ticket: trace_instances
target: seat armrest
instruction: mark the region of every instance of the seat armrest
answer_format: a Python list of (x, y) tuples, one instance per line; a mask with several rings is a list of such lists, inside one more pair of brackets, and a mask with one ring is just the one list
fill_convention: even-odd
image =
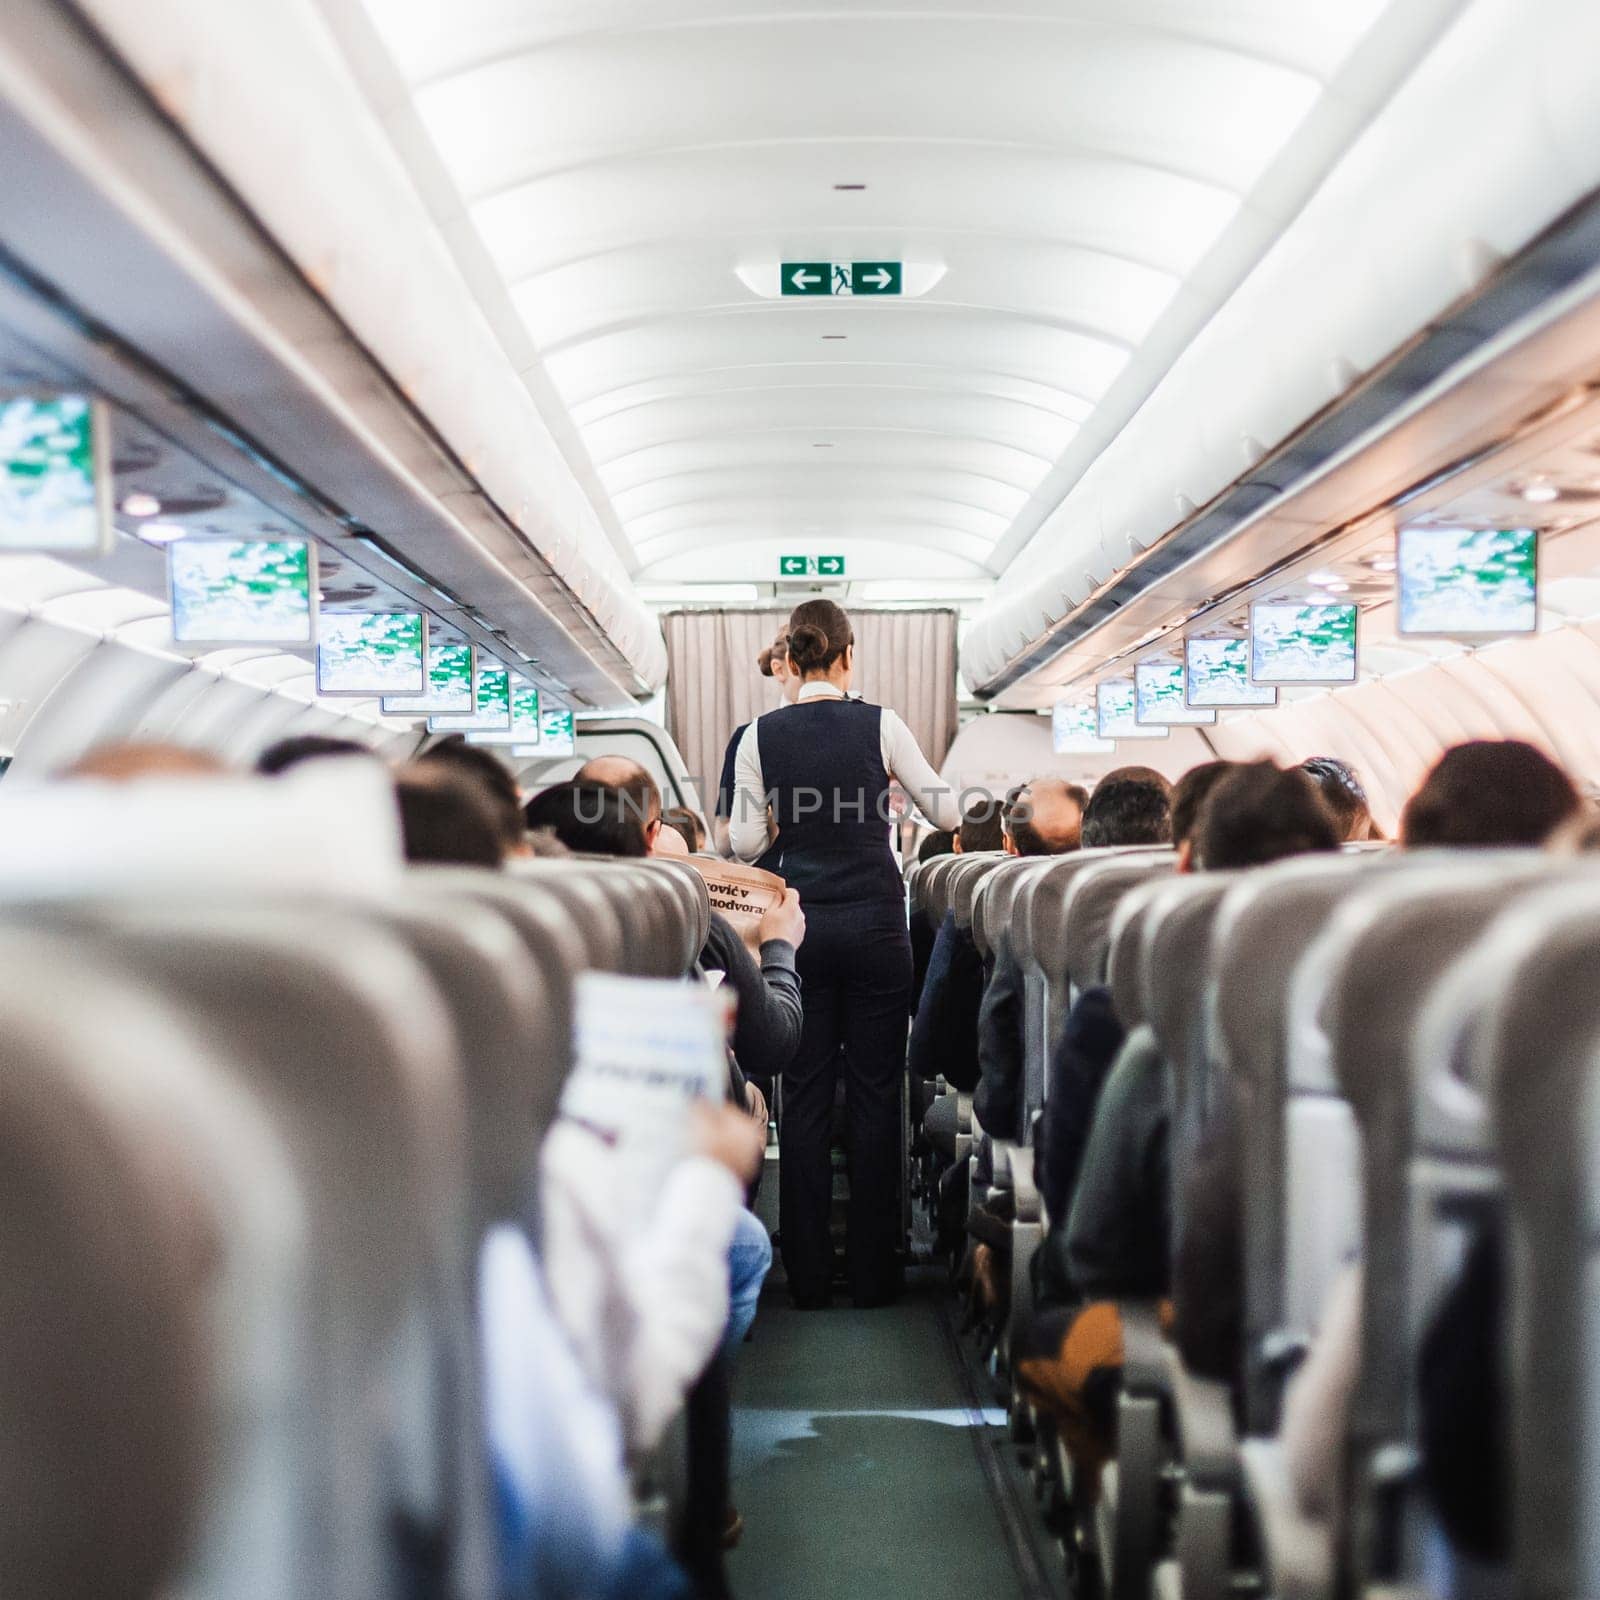
[(1042, 1201), (1034, 1179), (1034, 1152), (1021, 1145), (1009, 1148), (1008, 1164), (1015, 1201), (1017, 1221), (1038, 1222), (1042, 1220)]
[(1124, 1357), (1123, 1370), (1124, 1391), (1163, 1394), (1169, 1391), (1168, 1347), (1161, 1328), (1158, 1306), (1153, 1301), (1122, 1301), (1118, 1306), (1122, 1328)]
[(1334, 1539), (1331, 1524), (1304, 1516), (1296, 1503), (1281, 1443), (1273, 1439), (1246, 1439), (1239, 1448), (1246, 1488), (1261, 1539), (1267, 1592), (1279, 1600), (1330, 1600), (1334, 1574)]
[(973, 1098), (971, 1094), (962, 1092), (957, 1094), (957, 1133), (970, 1135), (973, 1130)]
[(1168, 1345), (1166, 1352), (1180, 1453), (1188, 1480), (1196, 1486), (1230, 1493), (1238, 1480), (1238, 1440), (1235, 1431), (1231, 1391), (1226, 1384), (1193, 1376), (1183, 1365), (1175, 1349)]

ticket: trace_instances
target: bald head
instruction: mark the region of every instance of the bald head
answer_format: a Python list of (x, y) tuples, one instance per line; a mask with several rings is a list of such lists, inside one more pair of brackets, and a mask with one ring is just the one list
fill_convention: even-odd
[(1081, 788), (1060, 778), (1040, 777), (1023, 786), (1009, 819), (1009, 828), (1018, 853), (1027, 856), (1053, 855), (1077, 849), (1080, 845), (1083, 814), (1086, 796)]
[(230, 770), (222, 761), (208, 753), (181, 746), (156, 742), (130, 742), (103, 745), (91, 750), (60, 773), (64, 779), (88, 779), (109, 782), (128, 782), (152, 778), (209, 778), (229, 775)]
[(653, 854), (662, 828), (662, 797), (655, 780), (643, 766), (630, 758), (618, 755), (604, 755), (590, 759), (574, 776), (573, 782), (603, 785), (620, 793), (629, 816), (643, 828), (648, 846)]

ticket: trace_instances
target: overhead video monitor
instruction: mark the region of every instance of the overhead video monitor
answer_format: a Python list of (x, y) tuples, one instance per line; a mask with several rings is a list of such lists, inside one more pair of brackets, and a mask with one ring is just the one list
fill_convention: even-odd
[(0, 394), (0, 550), (94, 553), (108, 550), (112, 537), (109, 429), (107, 410), (89, 396), (74, 394), (28, 395)]
[(384, 697), (381, 708), (385, 714), (428, 713), (433, 714), (470, 714), (474, 709), (474, 647), (464, 643), (435, 644), (430, 641), (427, 657), (427, 690), (420, 696)]
[(546, 706), (541, 713), (541, 740), (539, 754), (553, 756), (567, 756), (576, 753), (574, 712), (570, 708), (559, 706)]
[(1188, 707), (1185, 696), (1185, 667), (1181, 661), (1140, 662), (1135, 669), (1135, 705), (1137, 722), (1146, 725), (1202, 725), (1215, 723), (1216, 711)]
[(478, 732), (509, 731), (511, 725), (510, 674), (502, 665), (480, 663), (477, 669), (475, 694), (476, 708), (472, 713), (429, 716), (429, 731), (463, 731)]
[(1274, 706), (1279, 692), (1271, 686), (1252, 684), (1249, 677), (1249, 640), (1243, 637), (1228, 638), (1188, 638), (1185, 643), (1185, 700), (1191, 708), (1210, 708)]
[(1402, 636), (1483, 639), (1536, 633), (1538, 626), (1537, 562), (1538, 532), (1530, 528), (1489, 530), (1419, 525), (1400, 528), (1397, 547), (1398, 631)]
[(469, 742), (486, 744), (509, 745), (536, 743), (541, 737), (540, 695), (536, 686), (518, 674), (512, 674), (510, 680), (510, 727), (496, 731), (469, 733)]
[(1091, 703), (1062, 700), (1054, 706), (1052, 716), (1053, 749), (1055, 754), (1101, 754), (1115, 752), (1115, 742), (1099, 737), (1096, 707)]
[(1137, 719), (1136, 696), (1134, 679), (1102, 680), (1096, 687), (1097, 731), (1101, 738), (1110, 740), (1163, 739), (1169, 737), (1170, 728), (1141, 724)]
[(174, 641), (186, 644), (240, 645), (262, 643), (307, 646), (315, 640), (315, 548), (304, 540), (251, 540), (187, 538), (166, 546)]
[(379, 695), (387, 693), (422, 693), (427, 685), (427, 626), (424, 614), (399, 612), (323, 612), (320, 618), (317, 642), (317, 692), (322, 695)]
[(1272, 684), (1349, 684), (1357, 680), (1357, 606), (1352, 603), (1305, 602), (1271, 602), (1252, 604), (1250, 627), (1250, 675), (1252, 682)]

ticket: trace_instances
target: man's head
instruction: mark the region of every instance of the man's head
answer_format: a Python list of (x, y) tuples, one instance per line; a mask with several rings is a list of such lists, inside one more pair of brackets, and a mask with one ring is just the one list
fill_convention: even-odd
[(400, 771), (395, 783), (407, 861), (492, 866), (501, 866), (506, 850), (502, 821), (484, 785), (464, 771), (444, 764), (416, 762)]
[(1018, 792), (1006, 816), (1006, 825), (1016, 854), (1027, 856), (1046, 856), (1077, 850), (1081, 842), (1087, 796), (1081, 787), (1052, 776), (1033, 779)]
[(1236, 767), (1236, 763), (1220, 760), (1205, 763), (1190, 769), (1182, 775), (1174, 787), (1171, 806), (1171, 840), (1179, 851), (1178, 871), (1191, 871), (1194, 858), (1194, 833), (1202, 806), (1216, 784)]
[(1437, 846), (1529, 846), (1543, 844), (1560, 825), (1579, 814), (1583, 802), (1573, 782), (1557, 764), (1531, 744), (1516, 740), (1468, 742), (1450, 749), (1437, 762), (1405, 807), (1400, 824), (1401, 842), (1408, 847)]
[(628, 757), (617, 755), (602, 755), (587, 761), (574, 776), (575, 783), (604, 785), (620, 793), (626, 807), (639, 823), (648, 847), (652, 852), (662, 827), (662, 795), (654, 779), (642, 765)]
[(1341, 842), (1337, 823), (1314, 781), (1300, 768), (1281, 769), (1269, 760), (1235, 765), (1217, 781), (1201, 807), (1194, 834), (1194, 853), (1197, 864), (1207, 870), (1250, 867), (1301, 853), (1335, 851)]
[(548, 829), (567, 849), (578, 853), (639, 858), (651, 853), (637, 811), (617, 788), (611, 785), (574, 779), (554, 786), (535, 796), (525, 808), (524, 821), (530, 833)]
[(468, 743), (461, 736), (451, 736), (428, 748), (412, 765), (417, 767), (452, 771), (478, 784), (496, 816), (504, 849), (511, 854), (523, 853), (526, 849), (521, 798), (516, 781), (509, 769), (489, 749)]
[(1096, 785), (1083, 815), (1082, 842), (1085, 847), (1094, 847), (1165, 844), (1171, 840), (1171, 790), (1160, 775), (1147, 768), (1124, 768), (1107, 775)]
[(254, 771), (263, 776), (278, 775), (311, 760), (326, 758), (363, 756), (371, 757), (375, 752), (354, 740), (311, 734), (282, 739), (267, 747), (256, 759)]
[(1004, 834), (1001, 803), (993, 798), (985, 798), (968, 807), (964, 813), (953, 846), (955, 853), (989, 852), (1001, 850), (1004, 846)]
[(58, 774), (63, 779), (88, 779), (106, 782), (130, 782), (146, 779), (189, 778), (212, 778), (230, 775), (231, 770), (223, 761), (207, 752), (159, 742), (126, 742), (101, 745), (92, 749)]
[(1335, 817), (1343, 841), (1363, 841), (1373, 838), (1375, 830), (1365, 789), (1356, 771), (1350, 764), (1332, 756), (1316, 756), (1301, 762), (1300, 767), (1318, 786), (1324, 802)]

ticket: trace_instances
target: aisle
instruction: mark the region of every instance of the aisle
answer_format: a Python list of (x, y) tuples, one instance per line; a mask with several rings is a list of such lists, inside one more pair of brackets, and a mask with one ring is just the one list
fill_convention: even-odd
[(745, 1538), (728, 1566), (736, 1600), (971, 1600), (1030, 1600), (1053, 1593), (1025, 1579), (1031, 1564), (1052, 1569), (1035, 1545), (1039, 1536), (1026, 1507), (1011, 1511), (1023, 1551), (1014, 1555), (1004, 1509), (1024, 1492), (1014, 1471), (1000, 1411), (977, 1411), (954, 1348), (936, 1287), (942, 1274), (930, 1271), (897, 1308), (870, 1312), (795, 1313), (778, 1284), (768, 1290), (753, 1342), (743, 1349), (736, 1381), (734, 1499), (747, 1520)]

